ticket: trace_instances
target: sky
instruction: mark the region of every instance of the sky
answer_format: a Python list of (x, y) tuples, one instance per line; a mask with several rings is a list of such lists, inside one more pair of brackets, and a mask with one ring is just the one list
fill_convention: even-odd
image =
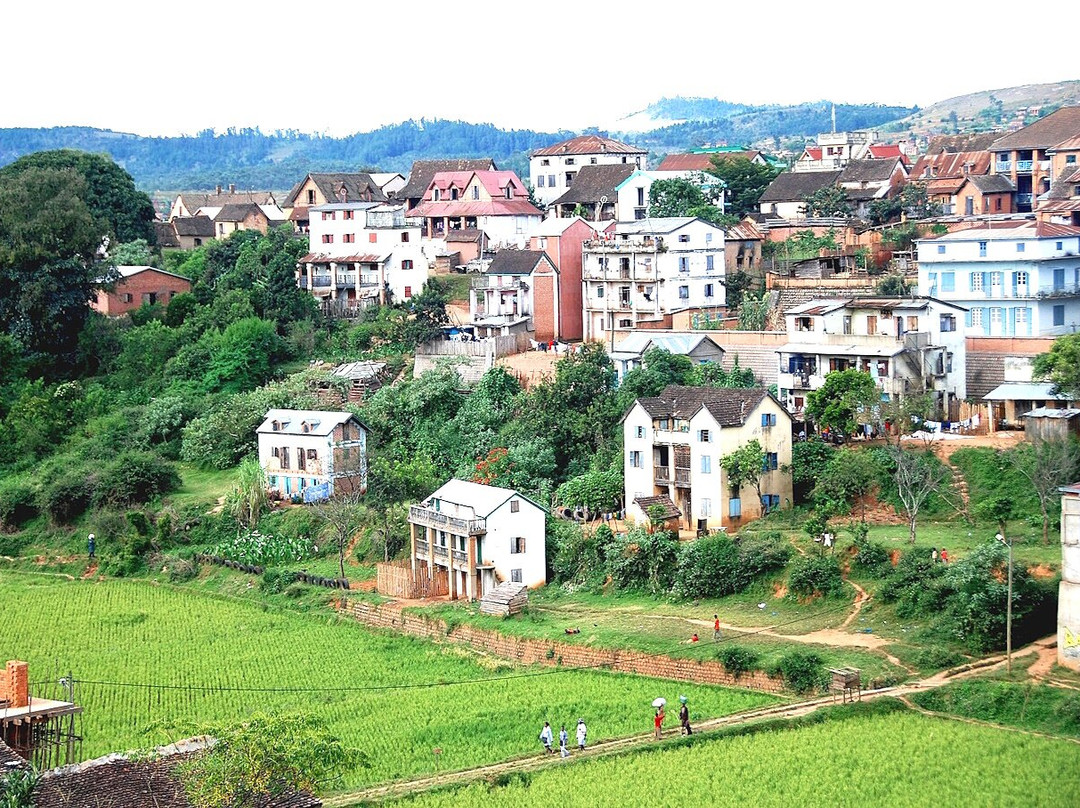
[[(343, 0), (166, 3), (155, 0), (97, 0), (83, 3), (38, 0), (5, 8), (5, 61), (9, 75), (0, 104), (0, 128), (84, 125), (146, 135), (193, 134), (201, 130), (253, 127), (344, 135), (410, 119), (443, 118), (546, 131), (607, 127), (662, 97), (693, 96), (756, 104), (831, 101), (925, 106), (950, 97), (981, 90), (1080, 78), (1069, 48), (1036, 48), (1028, 58), (980, 58), (968, 66), (960, 49), (945, 48), (947, 34), (971, 25), (973, 11), (927, 3), (842, 5), (825, 14), (822, 6), (787, 0), (753, 3), (624, 0), (620, 2), (477, 0)], [(998, 0), (988, 0), (978, 12), (982, 27), (993, 21)]]

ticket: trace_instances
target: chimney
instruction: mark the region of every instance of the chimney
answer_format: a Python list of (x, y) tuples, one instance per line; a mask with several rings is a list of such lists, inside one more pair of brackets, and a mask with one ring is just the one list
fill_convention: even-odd
[(235, 193), (236, 189), (236, 188), (235, 184), (229, 184), (228, 189), (229, 187), (229, 192), (230, 194)]
[(216, 188), (216, 192), (219, 196), (222, 192), (222, 186), (217, 184)]
[(28, 707), (29, 701), (28, 672), (28, 663), (20, 661), (12, 660), (7, 662), (5, 670), (0, 678), (0, 700), (6, 700), (12, 708)]

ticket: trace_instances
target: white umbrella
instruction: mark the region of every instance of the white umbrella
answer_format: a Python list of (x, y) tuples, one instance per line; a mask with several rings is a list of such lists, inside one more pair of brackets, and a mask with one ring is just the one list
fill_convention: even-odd
[(652, 706), (657, 708), (662, 707), (666, 705), (666, 699), (662, 697), (658, 697), (652, 702)]

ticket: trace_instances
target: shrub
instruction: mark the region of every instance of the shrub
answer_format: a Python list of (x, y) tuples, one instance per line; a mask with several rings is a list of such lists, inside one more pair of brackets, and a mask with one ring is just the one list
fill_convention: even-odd
[(37, 497), (37, 506), (47, 514), (54, 523), (63, 525), (70, 524), (90, 506), (94, 491), (91, 479), (86, 469), (75, 467), (57, 473), (42, 486)]
[(717, 653), (717, 658), (723, 665), (726, 671), (737, 679), (743, 674), (757, 669), (760, 658), (758, 653), (749, 648), (737, 646), (727, 646), (720, 649)]
[(897, 615), (904, 619), (938, 612), (943, 607), (946, 594), (940, 584), (940, 578), (944, 571), (944, 565), (934, 563), (926, 551), (917, 549), (904, 553), (878, 594), (884, 603), (897, 603)]
[(0, 482), (0, 527), (18, 528), (39, 514), (38, 507), (36, 502), (34, 488), (30, 480), (25, 478), (13, 477)]
[(791, 549), (777, 530), (741, 539), (722, 534), (710, 535), (684, 545), (680, 548), (674, 588), (675, 595), (684, 598), (721, 597), (743, 591), (758, 577), (766, 572), (782, 568), (789, 560)]
[(794, 561), (789, 575), (788, 586), (789, 596), (795, 598), (808, 598), (820, 595), (826, 597), (838, 596), (843, 593), (844, 585), (838, 561), (834, 557), (818, 556), (804, 556)]
[(944, 646), (934, 645), (924, 647), (912, 656), (912, 660), (919, 669), (925, 671), (940, 670), (954, 667), (963, 663), (965, 657), (958, 652)]
[(827, 684), (828, 675), (821, 658), (815, 653), (799, 651), (792, 651), (785, 655), (768, 670), (769, 674), (775, 676), (781, 676), (786, 686), (798, 694), (806, 694)]
[(876, 577), (881, 577), (892, 570), (889, 553), (884, 546), (878, 543), (872, 542), (865, 538), (857, 538), (853, 545), (857, 550), (852, 562), (863, 571)]
[(198, 573), (198, 566), (194, 561), (168, 555), (154, 555), (151, 560), (152, 567), (167, 575), (170, 581), (174, 583), (181, 583), (195, 578)]
[(173, 465), (156, 454), (149, 452), (126, 452), (104, 468), (98, 481), (93, 499), (96, 506), (110, 505), (119, 506), (146, 503), (156, 496), (179, 487), (180, 477)]
[(624, 537), (618, 538), (606, 548), (605, 557), (609, 573), (617, 587), (628, 589), (643, 589), (655, 594), (671, 588), (678, 552), (678, 542), (666, 530), (649, 533), (640, 528), (634, 528)]
[(260, 590), (269, 594), (275, 594), (283, 592), (292, 584), (296, 581), (296, 574), (290, 571), (271, 569), (266, 569), (263, 574), (260, 581)]

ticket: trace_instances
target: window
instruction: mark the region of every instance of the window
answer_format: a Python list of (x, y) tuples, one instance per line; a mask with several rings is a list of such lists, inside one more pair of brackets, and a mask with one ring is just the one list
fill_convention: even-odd
[(377, 243), (377, 233), (373, 232), (372, 232), (368, 234), (369, 236), (369, 243)]
[(408, 243), (409, 241), (409, 233), (407, 232), (402, 232), (401, 235), (401, 239), (400, 239), (402, 243)]
[(956, 331), (956, 319), (954, 315), (948, 314), (940, 315), (940, 331), (945, 332), (952, 332)]
[(1029, 309), (1022, 307), (1015, 310), (1015, 315), (1016, 333), (1019, 334), (1022, 332), (1026, 334), (1029, 328)]
[(407, 299), (412, 297), (412, 291), (411, 286), (404, 286), (404, 297)]
[(511, 554), (520, 554), (525, 552), (525, 537), (511, 537)]
[(604, 298), (604, 286), (596, 286), (596, 298)]
[(1025, 244), (1021, 242), (1020, 242), (1016, 244), (1016, 251), (1019, 252), (1024, 252), (1025, 250)]
[(772, 452), (768, 452), (763, 455), (762, 471), (766, 471), (778, 470), (778, 453)]
[(981, 327), (983, 324), (983, 308), (974, 308), (970, 311), (972, 318), (972, 325)]
[(334, 238), (332, 234), (323, 234), (321, 240), (323, 244), (329, 244), (334, 242)]
[(795, 318), (795, 330), (803, 332), (813, 331), (814, 327), (813, 318), (806, 316), (800, 316)]
[(955, 272), (944, 272), (941, 276), (941, 290), (944, 292), (955, 292)]
[(706, 255), (706, 271), (713, 271), (715, 267), (714, 264), (714, 255)]
[(851, 315), (843, 315), (843, 335), (852, 335), (852, 321), (853, 319)]
[(317, 461), (318, 457), (317, 449), (308, 449), (306, 453), (307, 453), (307, 459), (311, 461)]
[(541, 162), (541, 166), (549, 166), (550, 164), (550, 160), (548, 159), (542, 159)]
[(122, 296), (123, 302), (128, 303), (133, 303), (133, 293), (123, 293)]
[(555, 182), (555, 174), (548, 174), (548, 186), (554, 188), (556, 183)]
[(1003, 321), (1003, 309), (999, 307), (992, 307), (990, 310), (990, 318), (991, 332), (1000, 331)]
[(689, 273), (689, 257), (679, 257), (678, 271), (682, 273)]
[(780, 504), (780, 496), (776, 494), (764, 494), (762, 497), (762, 507), (763, 513), (768, 513), (773, 510), (779, 508)]
[(345, 210), (343, 213), (343, 220), (354, 220), (355, 211), (349, 210)]
[(711, 474), (711, 455), (702, 455), (700, 461), (701, 459), (701, 473), (706, 474)]
[(680, 299), (689, 299), (689, 287), (684, 285), (685, 286), (680, 286), (678, 294)]
[(314, 190), (307, 190), (307, 202), (308, 206), (314, 205), (316, 203), (315, 192)]
[(537, 176), (537, 188), (541, 188), (545, 187), (545, 176), (542, 174)]
[(979, 272), (971, 273), (970, 280), (970, 287), (971, 291), (982, 291), (984, 287), (984, 280), (983, 273)]
[(1065, 279), (1064, 268), (1055, 268), (1053, 271), (1053, 287), (1054, 291), (1060, 291), (1064, 289)]
[(907, 331), (917, 331), (919, 326), (918, 325), (918, 316), (908, 316), (907, 321)]
[(413, 265), (413, 260), (409, 259), (403, 259), (401, 263), (401, 270), (409, 270), (413, 269), (414, 263)]
[(576, 160), (572, 157), (567, 157), (564, 161), (566, 165), (575, 165)]
[[(513, 186), (508, 184), (505, 189), (505, 199), (513, 199)], [(476, 193), (474, 198), (478, 199), (478, 188), (473, 188)]]
[(282, 447), (280, 450), (280, 463), (282, 469), (290, 469), (290, 462), (289, 449), (286, 447)]
[(711, 436), (710, 431), (706, 429), (698, 430), (698, 441), (707, 443), (711, 441)]
[(1065, 164), (1075, 164), (1077, 161), (1077, 155), (1073, 154), (1066, 155)]
[(628, 318), (620, 319), (619, 318), (618, 325), (619, 328), (632, 328), (632, 320)]
[(1028, 273), (1025, 271), (1017, 271), (1014, 275), (1014, 286), (1026, 288), (1028, 283)]
[(436, 188), (434, 189), (433, 190), (433, 201), (440, 201), (440, 189)]
[(711, 498), (702, 498), (700, 502), (700, 513), (702, 518), (707, 518), (711, 516)]
[(937, 245), (937, 254), (945, 254), (946, 250), (946, 245)]
[(643, 187), (636, 188), (637, 198), (637, 206), (641, 207), (645, 205), (645, 191)]
[(355, 243), (355, 234), (348, 233), (343, 235), (343, 243)]
[(777, 415), (774, 413), (762, 413), (761, 420), (761, 427), (766, 428), (776, 426), (777, 422)]
[(510, 505), (510, 510), (512, 513), (516, 513), (520, 511), (520, 500), (516, 498), (511, 500)]
[(985, 241), (978, 242), (979, 257), (987, 257), (987, 242)]
[(690, 243), (690, 234), (680, 234), (678, 238), (678, 243)]
[(710, 282), (709, 284), (705, 284), (704, 289), (704, 295), (707, 299), (713, 297), (713, 292), (714, 286)]
[(642, 426), (637, 426), (635, 429), (635, 437), (640, 438), (645, 438), (645, 428)]
[(297, 449), (297, 470), (306, 470), (306, 455), (303, 448), (299, 447)]
[(516, 583), (523, 583), (522, 569), (518, 568), (519, 569), (511, 569), (511, 582)]
[(1055, 250), (1059, 251), (1063, 250), (1063, 242), (1058, 240), (1055, 244)]
[(568, 187), (572, 185), (575, 176), (576, 176), (575, 172), (565, 172), (565, 183)]
[(598, 163), (598, 159), (595, 157), (591, 157), (589, 161), (591, 163), (590, 164), (594, 165)]
[(741, 518), (741, 499), (737, 497), (732, 497), (729, 501), (729, 517), (734, 519), (735, 518)]
[(713, 238), (713, 232), (709, 231), (705, 233), (705, 240), (706, 244), (710, 244), (712, 242)]
[(331, 211), (323, 211), (321, 214), (321, 218), (323, 221), (334, 220), (335, 218), (335, 213)]
[(631, 468), (643, 468), (643, 456), (641, 451), (635, 450), (629, 452), (629, 463)]
[(1054, 305), (1052, 313), (1052, 324), (1055, 326), (1063, 326), (1065, 323), (1065, 305)]
[(866, 335), (876, 335), (878, 332), (878, 319), (876, 315), (867, 315), (866, 320)]

